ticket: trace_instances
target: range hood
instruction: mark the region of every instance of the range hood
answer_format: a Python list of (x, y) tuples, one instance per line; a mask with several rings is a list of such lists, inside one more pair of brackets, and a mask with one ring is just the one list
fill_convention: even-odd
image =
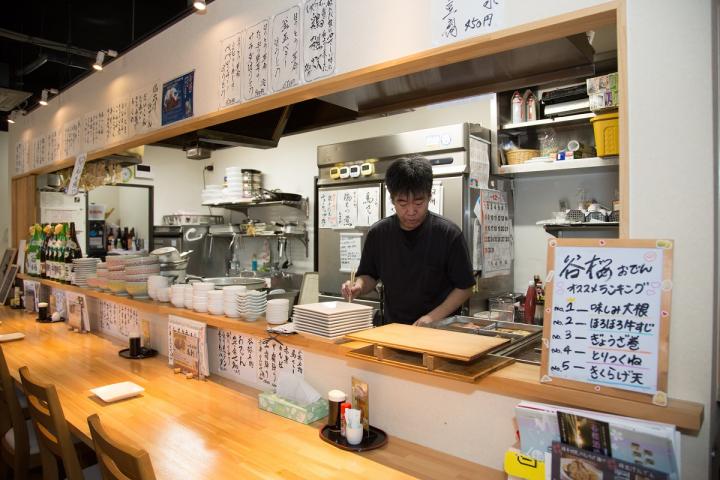
[(555, 81), (568, 80), (594, 74), (595, 66), (593, 62), (594, 52), (585, 33), (571, 36), (435, 68), (354, 88), (327, 96), (308, 100), (217, 125), (157, 142), (155, 145), (184, 149), (201, 147), (213, 150), (238, 146), (267, 149), (276, 147), (281, 137), (363, 119), (381, 116), (439, 102)]

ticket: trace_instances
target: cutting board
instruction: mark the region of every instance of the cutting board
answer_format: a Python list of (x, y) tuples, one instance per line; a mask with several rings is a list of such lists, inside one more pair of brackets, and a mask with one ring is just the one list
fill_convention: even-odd
[(509, 342), (508, 339), (434, 329), (401, 324), (390, 324), (380, 327), (356, 332), (346, 335), (347, 338), (381, 346), (402, 350), (417, 352), (444, 358), (465, 361), (470, 361), (499, 346)]

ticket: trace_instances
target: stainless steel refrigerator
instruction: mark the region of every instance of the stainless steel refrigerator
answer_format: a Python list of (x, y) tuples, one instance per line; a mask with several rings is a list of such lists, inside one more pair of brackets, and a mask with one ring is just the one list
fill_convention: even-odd
[[(322, 300), (339, 299), (341, 283), (349, 279), (349, 264), (357, 260), (367, 232), (374, 221), (394, 213), (384, 182), (386, 170), (395, 159), (415, 155), (425, 156), (433, 166), (434, 184), (430, 210), (440, 214), (457, 224), (462, 230), (467, 242), (478, 278), (478, 291), (470, 301), (470, 312), (487, 309), (487, 298), (499, 293), (512, 291), (512, 263), (507, 271), (492, 278), (483, 277), (481, 262), (474, 253), (478, 238), (472, 238), (476, 221), (473, 210), (481, 191), (478, 187), (490, 187), (505, 191), (510, 214), (512, 210), (511, 182), (489, 176), (492, 147), (490, 131), (476, 124), (462, 123), (447, 126), (320, 146), (317, 153), (318, 173), (315, 196), (315, 267), (319, 274), (319, 288)], [(360, 299), (379, 309), (381, 299), (376, 291)]]

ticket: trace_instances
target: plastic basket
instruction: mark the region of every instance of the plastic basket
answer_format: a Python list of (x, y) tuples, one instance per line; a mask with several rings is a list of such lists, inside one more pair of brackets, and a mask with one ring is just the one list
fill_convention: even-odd
[(531, 158), (538, 157), (540, 152), (536, 149), (517, 149), (513, 150), (509, 150), (505, 152), (508, 165), (514, 165), (523, 163)]
[(590, 119), (593, 125), (597, 154), (600, 157), (615, 155), (619, 155), (619, 121), (617, 112), (598, 115)]

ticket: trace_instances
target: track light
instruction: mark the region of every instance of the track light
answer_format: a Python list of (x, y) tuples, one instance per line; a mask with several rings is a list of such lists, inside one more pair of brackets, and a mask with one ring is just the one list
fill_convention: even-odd
[(10, 112), (7, 118), (7, 122), (10, 124), (14, 124), (15, 122), (16, 114), (16, 110), (15, 112), (14, 110)]
[(41, 93), (41, 98), (38, 103), (43, 106), (47, 106), (48, 104), (48, 98), (49, 94), (56, 95), (59, 93), (57, 89), (52, 88), (50, 89), (43, 89)]
[(201, 12), (205, 11), (207, 7), (206, 5), (206, 1), (204, 0), (195, 0), (193, 3), (194, 8), (199, 12)]
[(96, 60), (92, 67), (99, 72), (103, 69), (103, 65), (106, 55), (110, 57), (114, 58), (118, 56), (118, 52), (114, 50), (105, 50), (107, 51), (99, 50), (96, 55)]

